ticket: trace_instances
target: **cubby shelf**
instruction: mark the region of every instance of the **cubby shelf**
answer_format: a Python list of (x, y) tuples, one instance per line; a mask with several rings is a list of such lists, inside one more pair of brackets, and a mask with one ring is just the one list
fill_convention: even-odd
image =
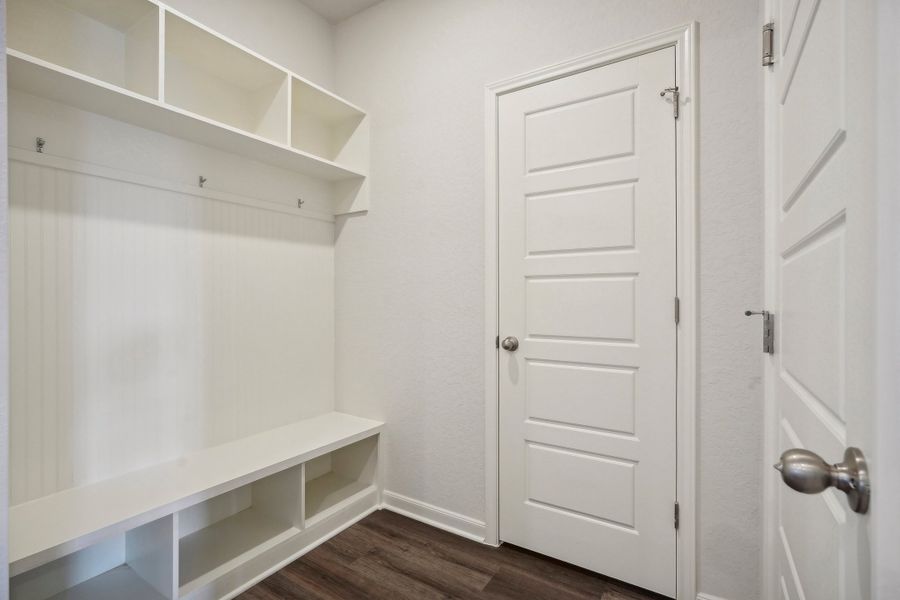
[(167, 11), (165, 18), (164, 52), (165, 102), (195, 114), (201, 114), (240, 130), (283, 145), (288, 143), (288, 88), (290, 76), (287, 72), (248, 53), (194, 24)]
[(331, 182), (341, 182), (334, 190), (335, 214), (358, 212), (368, 209), (365, 183), (368, 160), (368, 134), (365, 111), (160, 3), (149, 0), (124, 0), (114, 3), (97, 0), (9, 0), (8, 81), (11, 88), (146, 128)]
[(120, 0), (114, 3), (100, 0), (10, 0), (7, 4), (7, 43), (10, 48), (107, 83), (149, 97), (158, 98), (159, 63), (158, 52), (159, 30), (159, 7), (148, 0)]
[(178, 596), (175, 581), (175, 521), (172, 515), (166, 516), (111, 536), (107, 536), (72, 553), (59, 557), (36, 568), (11, 578), (9, 584), (11, 600), (119, 600), (123, 598), (134, 598), (140, 600), (173, 600)]
[(375, 470), (377, 455), (376, 440), (372, 437), (342, 447), (308, 462), (304, 465), (305, 503), (304, 517), (307, 525), (313, 524), (322, 519), (327, 517), (360, 495), (367, 493), (374, 485), (376, 475)]
[(346, 501), (363, 492), (367, 491), (372, 487), (371, 483), (350, 478), (337, 473), (330, 473), (307, 483), (306, 508), (307, 506), (306, 519), (308, 523), (314, 523), (318, 519), (326, 515)]
[(154, 589), (127, 565), (121, 565), (53, 596), (48, 600), (121, 600), (125, 598), (132, 600), (167, 600), (164, 596)]
[(274, 474), (227, 493), (190, 507), (178, 513), (179, 540), (179, 578), (180, 596), (185, 597), (217, 580), (240, 566), (300, 534), (304, 523), (301, 516), (302, 498), (302, 467), (298, 466)]
[(251, 507), (181, 539), (179, 554), (180, 560), (180, 595), (185, 596), (207, 584), (233, 569), (237, 565), (244, 563), (298, 534), (300, 530), (291, 524), (279, 520)]

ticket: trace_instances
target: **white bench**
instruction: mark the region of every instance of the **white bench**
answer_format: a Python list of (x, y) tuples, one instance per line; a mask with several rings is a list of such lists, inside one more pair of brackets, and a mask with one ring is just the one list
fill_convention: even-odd
[(334, 412), (194, 453), (177, 460), (10, 507), (9, 556), (12, 600), (43, 600), (54, 597), (103, 599), (108, 598), (220, 598), (233, 596), (314, 545), (377, 508), (379, 501), (376, 461), (378, 437), (383, 423)]

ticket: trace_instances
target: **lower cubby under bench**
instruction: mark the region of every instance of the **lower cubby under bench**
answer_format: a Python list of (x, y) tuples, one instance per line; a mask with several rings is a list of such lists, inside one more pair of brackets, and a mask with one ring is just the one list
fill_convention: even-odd
[(178, 598), (217, 600), (232, 597), (377, 508), (380, 502), (377, 473), (378, 442), (383, 423), (340, 413), (330, 413), (204, 450), (180, 459), (93, 484), (67, 490), (10, 508), (10, 590), (12, 600), (84, 599), (97, 600), (174, 600)]

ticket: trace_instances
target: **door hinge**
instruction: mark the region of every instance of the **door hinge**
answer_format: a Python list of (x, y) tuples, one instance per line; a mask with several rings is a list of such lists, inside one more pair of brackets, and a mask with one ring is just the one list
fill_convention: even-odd
[(748, 310), (744, 313), (746, 316), (759, 315), (763, 316), (763, 353), (774, 354), (775, 334), (774, 314), (766, 310), (760, 311), (754, 311)]
[(774, 21), (764, 24), (762, 31), (762, 66), (770, 66), (775, 64), (774, 35)]
[(680, 323), (680, 298), (675, 296), (674, 301), (674, 317), (676, 325)]
[(674, 507), (674, 526), (677, 531), (680, 525), (680, 509), (679, 502), (675, 500)]
[(675, 119), (679, 119), (679, 114), (680, 94), (678, 86), (673, 86), (665, 89), (660, 92), (660, 97), (664, 97), (668, 94), (672, 94), (673, 106), (673, 114)]
[(499, 349), (500, 345), (500, 338), (498, 334), (495, 339), (495, 348), (498, 349)]

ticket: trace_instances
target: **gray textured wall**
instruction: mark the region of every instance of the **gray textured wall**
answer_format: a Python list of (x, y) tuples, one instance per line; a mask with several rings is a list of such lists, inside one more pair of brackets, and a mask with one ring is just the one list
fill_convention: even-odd
[(743, 317), (741, 311), (762, 302), (762, 117), (758, 3), (751, 0), (440, 0), (388, 0), (338, 25), (336, 40), (336, 91), (370, 111), (373, 131), (371, 178), (372, 208), (367, 216), (345, 218), (338, 222), (336, 252), (337, 393), (339, 409), (387, 420), (386, 489), (478, 519), (484, 519), (483, 291), (484, 281), (484, 86), (488, 83), (695, 20), (700, 23), (700, 339), (699, 590), (733, 600), (755, 600), (759, 594), (761, 417), (762, 399), (759, 324)]

